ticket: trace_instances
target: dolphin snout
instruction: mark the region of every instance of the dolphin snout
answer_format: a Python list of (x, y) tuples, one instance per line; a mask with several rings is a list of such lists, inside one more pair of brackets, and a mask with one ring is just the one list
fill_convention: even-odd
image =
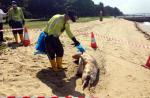
[(88, 76), (84, 79), (86, 80), (83, 80), (83, 82), (82, 86), (83, 90), (89, 86), (89, 82), (91, 78), (92, 77)]

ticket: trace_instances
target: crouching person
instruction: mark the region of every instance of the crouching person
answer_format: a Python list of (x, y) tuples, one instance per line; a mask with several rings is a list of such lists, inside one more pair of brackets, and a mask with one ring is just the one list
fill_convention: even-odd
[(45, 38), (45, 42), (46, 52), (49, 59), (52, 67), (55, 72), (56, 70), (56, 72), (64, 68), (62, 66), (62, 61), (64, 53), (64, 50), (59, 38), (59, 37), (64, 31), (65, 30), (70, 39), (74, 42), (75, 46), (79, 45), (80, 44), (76, 39), (71, 32), (69, 23), (68, 22), (70, 19), (72, 22), (76, 22), (76, 17), (74, 12), (72, 11), (68, 11), (66, 14), (62, 15), (58, 14), (53, 16), (48, 22), (47, 26), (45, 27), (44, 32), (47, 36)]

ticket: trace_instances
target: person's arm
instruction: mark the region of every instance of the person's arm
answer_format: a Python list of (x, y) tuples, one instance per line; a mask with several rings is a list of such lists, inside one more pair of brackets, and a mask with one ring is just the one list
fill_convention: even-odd
[(72, 39), (74, 36), (71, 31), (70, 28), (70, 26), (68, 22), (67, 24), (66, 22), (65, 27), (66, 32), (70, 39)]
[(2, 9), (1, 12), (1, 13), (4, 19), (6, 17), (7, 13), (4, 13)]
[(21, 17), (23, 25), (25, 24), (25, 21), (23, 12), (21, 8), (20, 9)]
[(69, 37), (74, 43), (75, 46), (78, 46), (80, 44), (72, 33), (70, 29), (70, 27), (69, 23), (66, 23), (65, 26), (66, 32)]
[(6, 12), (5, 14), (1, 8), (0, 10), (0, 22), (1, 20), (1, 23), (6, 16)]

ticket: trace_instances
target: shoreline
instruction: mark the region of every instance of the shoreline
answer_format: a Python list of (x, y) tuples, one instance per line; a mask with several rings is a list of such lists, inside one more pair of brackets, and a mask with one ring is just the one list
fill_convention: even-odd
[(150, 40), (150, 34), (146, 31), (143, 29), (142, 28), (138, 22), (134, 22), (135, 26), (139, 32), (143, 33), (147, 39), (148, 40)]

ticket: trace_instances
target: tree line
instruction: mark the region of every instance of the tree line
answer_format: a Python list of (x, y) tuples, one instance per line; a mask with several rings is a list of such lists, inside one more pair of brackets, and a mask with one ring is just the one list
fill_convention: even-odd
[[(82, 17), (89, 16), (99, 16), (101, 10), (102, 12), (103, 10), (103, 15), (106, 16), (116, 16), (124, 14), (116, 7), (106, 6), (105, 7), (103, 3), (95, 4), (94, 3), (92, 0), (15, 0), (18, 4), (18, 6), (22, 7), (24, 13), (26, 18), (48, 18), (55, 14), (60, 13), (60, 14), (65, 13), (68, 9), (71, 10), (75, 10), (77, 13), (77, 15)], [(2, 4), (2, 9), (6, 12), (10, 8), (12, 0), (1, 0)]]

